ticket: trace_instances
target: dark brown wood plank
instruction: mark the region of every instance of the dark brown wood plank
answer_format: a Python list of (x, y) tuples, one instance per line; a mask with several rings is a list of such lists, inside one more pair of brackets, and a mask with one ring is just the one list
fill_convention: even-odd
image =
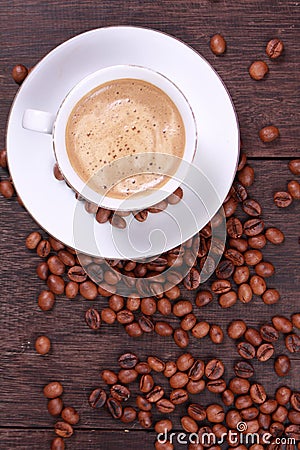
[[(290, 156), (299, 154), (299, 129), (298, 125), (300, 117), (299, 73), (300, 49), (298, 44), (300, 22), (298, 1), (286, 0), (267, 0), (263, 2), (252, 0), (245, 2), (201, 0), (186, 2), (182, 0), (169, 1), (149, 0), (144, 1), (136, 0), (119, 1), (104, 0), (96, 5), (93, 0), (77, 1), (40, 1), (34, 0), (10, 2), (1, 0), (0, 7), (2, 18), (0, 68), (0, 145), (4, 146), (5, 126), (10, 106), (17, 88), (9, 75), (14, 64), (20, 62), (32, 66), (54, 47), (69, 38), (81, 32), (94, 28), (113, 25), (130, 25), (151, 27), (171, 34), (184, 41), (204, 56), (218, 72), (226, 83), (231, 94), (238, 113), (244, 145), (250, 156)], [(276, 61), (269, 61), (264, 52), (265, 46), (269, 39), (276, 36), (282, 38), (285, 44), (285, 54)], [(248, 68), (255, 59), (263, 59), (269, 63), (270, 72), (265, 81), (256, 82), (249, 78)], [(281, 132), (281, 137), (277, 142), (267, 145), (262, 144), (258, 137), (258, 132), (261, 127), (271, 123), (277, 125)], [(210, 37), (217, 32), (223, 33), (227, 41), (228, 49), (225, 57), (214, 57), (209, 48)]]
[[(51, 380), (60, 380), (65, 387), (64, 402), (77, 408), (81, 414), (80, 428), (114, 428), (122, 430), (124, 425), (111, 419), (106, 411), (96, 412), (90, 409), (87, 400), (89, 392), (95, 387), (104, 385), (100, 379), (100, 370), (107, 368), (118, 369), (117, 357), (125, 351), (130, 350), (136, 352), (141, 360), (152, 353), (164, 359), (175, 359), (183, 352), (173, 343), (172, 338), (146, 337), (136, 340), (128, 337), (120, 325), (103, 325), (98, 333), (91, 332), (84, 322), (84, 312), (92, 304), (99, 308), (104, 307), (108, 301), (104, 298), (91, 302), (81, 299), (71, 301), (64, 298), (59, 298), (53, 311), (44, 314), (36, 305), (37, 294), (44, 285), (35, 275), (35, 268), (39, 258), (24, 248), (25, 237), (30, 231), (38, 229), (30, 217), (14, 200), (8, 201), (1, 198), (2, 226), (0, 247), (1, 293), (0, 314), (2, 325), (0, 331), (0, 346), (2, 358), (0, 417), (2, 426), (48, 427), (55, 421), (47, 414), (46, 401), (42, 393), (43, 386)], [(284, 231), (286, 238), (285, 243), (279, 247), (268, 244), (264, 251), (264, 258), (273, 262), (276, 268), (276, 275), (268, 280), (268, 285), (280, 289), (281, 299), (277, 305), (266, 307), (258, 297), (247, 305), (239, 303), (228, 310), (222, 310), (216, 300), (201, 310), (194, 308), (197, 317), (210, 322), (220, 324), (225, 331), (229, 322), (237, 317), (244, 318), (249, 325), (257, 326), (269, 321), (274, 314), (282, 314), (288, 317), (294, 312), (300, 312), (300, 282), (299, 267), (300, 247), (298, 243), (299, 231), (299, 204), (295, 203), (285, 210), (280, 210), (272, 203), (272, 195), (275, 190), (284, 188), (291, 176), (288, 170), (286, 161), (252, 161), (257, 179), (248, 192), (253, 198), (261, 200), (266, 226), (277, 226)], [(227, 337), (221, 347), (212, 345), (208, 337), (200, 341), (192, 338), (188, 351), (206, 360), (215, 356), (220, 357), (226, 362), (226, 380), (233, 376), (232, 364), (238, 357), (233, 342)], [(269, 394), (273, 395), (277, 386), (286, 383), (295, 389), (299, 389), (300, 354), (293, 354), (292, 359), (292, 371), (283, 381), (273, 374), (273, 359), (263, 364), (254, 362), (256, 371), (255, 380), (265, 383)], [(47, 357), (38, 356), (34, 349), (35, 338), (41, 334), (49, 335), (53, 344), (53, 350)], [(206, 404), (219, 398), (206, 392), (193, 398)], [(180, 427), (179, 417), (185, 412), (185, 407), (179, 407), (174, 415), (174, 426)], [(276, 354), (286, 353), (282, 337), (276, 345)], [(182, 288), (182, 297), (193, 300), (196, 295)], [(155, 421), (162, 416), (154, 412)], [(179, 320), (173, 318), (171, 322), (174, 326)], [(137, 392), (136, 383), (133, 387), (133, 393)], [(13, 419), (11, 412), (12, 406), (15, 410)], [(165, 383), (158, 375), (157, 380)], [(136, 424), (133, 429), (141, 428)]]

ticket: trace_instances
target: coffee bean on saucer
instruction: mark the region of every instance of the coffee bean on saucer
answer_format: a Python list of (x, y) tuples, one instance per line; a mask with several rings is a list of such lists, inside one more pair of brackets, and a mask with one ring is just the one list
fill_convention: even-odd
[(282, 53), (284, 48), (283, 42), (280, 39), (276, 38), (272, 38), (268, 43), (266, 47), (266, 53), (271, 59), (275, 59), (279, 57)]
[(287, 188), (288, 186), (288, 191), (290, 195), (291, 195), (293, 199), (298, 200), (300, 199), (300, 184), (298, 181), (294, 180), (293, 180), (289, 182)]
[(0, 192), (4, 197), (8, 199), (12, 197), (14, 194), (14, 188), (12, 183), (8, 180), (4, 180), (0, 182)]
[(50, 244), (48, 240), (41, 240), (38, 244), (36, 248), (37, 255), (44, 258), (48, 256), (51, 250), (51, 248)]
[(275, 371), (278, 376), (283, 377), (287, 375), (288, 375), (289, 372), (291, 367), (291, 363), (289, 357), (286, 355), (280, 355), (275, 359), (274, 366)]
[(62, 395), (63, 391), (63, 387), (60, 382), (55, 381), (48, 384), (44, 387), (43, 392), (46, 398), (51, 399), (56, 398)]
[(213, 53), (217, 56), (223, 55), (226, 50), (226, 42), (223, 36), (219, 34), (216, 34), (212, 36), (210, 40), (210, 48)]
[(53, 439), (51, 443), (51, 450), (65, 450), (65, 444), (63, 438), (59, 437), (57, 437)]
[(58, 416), (60, 415), (63, 408), (63, 402), (61, 398), (60, 397), (56, 397), (58, 398), (50, 399), (48, 402), (47, 408), (50, 415), (51, 414), (53, 416)]
[(115, 213), (113, 213), (109, 218), (109, 223), (110, 221), (111, 225), (119, 229), (125, 229), (127, 225), (125, 219), (117, 214)]
[(72, 425), (74, 425), (78, 423), (80, 418), (79, 415), (79, 413), (72, 407), (65, 407), (62, 411), (61, 416), (64, 421)]
[(6, 149), (2, 149), (0, 152), (0, 167), (5, 168), (7, 168), (7, 153)]
[(183, 191), (181, 187), (178, 187), (172, 194), (167, 197), (167, 199), (168, 203), (172, 205), (177, 205), (175, 204), (179, 203), (183, 196)]
[(49, 338), (46, 336), (40, 336), (36, 339), (35, 344), (35, 348), (38, 354), (44, 355), (47, 354), (50, 350), (51, 346), (51, 342)]
[(292, 174), (295, 175), (300, 175), (300, 159), (294, 159), (289, 162), (288, 167)]
[(42, 238), (41, 234), (38, 232), (33, 232), (29, 234), (26, 239), (26, 245), (27, 249), (34, 250), (37, 246), (38, 245)]
[(55, 296), (53, 293), (53, 292), (46, 290), (42, 290), (39, 295), (38, 300), (38, 305), (42, 311), (48, 311), (50, 310), (54, 307), (55, 301)]
[(140, 222), (144, 222), (147, 219), (148, 215), (148, 211), (146, 210), (140, 210), (142, 211), (135, 212), (133, 215), (136, 220)]
[(97, 222), (101, 224), (104, 223), (105, 223), (108, 221), (112, 214), (112, 211), (104, 208), (100, 207), (97, 212), (96, 217)]
[(103, 407), (106, 402), (107, 396), (105, 392), (102, 388), (98, 388), (94, 390), (90, 393), (89, 400), (88, 400), (91, 407), (94, 408), (99, 408)]
[(24, 81), (28, 74), (28, 69), (22, 64), (18, 64), (14, 66), (12, 70), (12, 76), (14, 80), (17, 84), (21, 84)]
[(259, 133), (259, 136), (262, 142), (267, 143), (271, 142), (278, 138), (280, 136), (279, 129), (276, 127), (272, 125), (270, 125), (262, 128)]
[(263, 61), (256, 61), (252, 63), (249, 69), (249, 73), (252, 79), (257, 80), (261, 80), (265, 77), (269, 70), (268, 65)]
[(58, 164), (56, 162), (53, 167), (53, 173), (55, 178), (59, 181), (64, 181), (64, 177), (62, 173), (59, 168)]
[(273, 197), (275, 205), (280, 208), (284, 208), (289, 206), (292, 203), (293, 199), (289, 192), (281, 191), (277, 192), (276, 192)]

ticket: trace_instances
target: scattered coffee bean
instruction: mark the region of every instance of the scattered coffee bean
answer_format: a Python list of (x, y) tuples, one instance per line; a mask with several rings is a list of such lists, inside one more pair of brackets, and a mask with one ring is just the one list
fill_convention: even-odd
[(138, 419), (141, 426), (146, 429), (151, 427), (152, 425), (152, 416), (150, 412), (146, 411), (139, 411), (138, 415)]
[(278, 332), (273, 326), (267, 324), (260, 327), (260, 333), (264, 341), (265, 340), (267, 342), (272, 342), (277, 341), (279, 337), (279, 333)]
[(281, 192), (276, 192), (273, 197), (275, 205), (280, 208), (284, 208), (289, 206), (292, 203), (293, 199), (289, 192), (279, 191)]
[(289, 162), (288, 167), (292, 174), (295, 175), (300, 175), (300, 159), (294, 159)]
[(136, 418), (137, 417), (137, 413), (135, 409), (131, 407), (125, 407), (124, 409), (123, 407), (123, 412), (121, 417), (121, 421), (124, 423), (129, 423), (133, 422)]
[(255, 346), (259, 346), (262, 342), (262, 338), (260, 332), (254, 328), (249, 327), (246, 331), (245, 334), (245, 339), (251, 344)]
[(274, 352), (274, 346), (270, 343), (264, 343), (266, 344), (261, 344), (258, 348), (256, 352), (257, 359), (262, 362), (264, 362), (268, 360), (273, 356)]
[(288, 375), (289, 372), (291, 367), (291, 363), (289, 357), (286, 355), (280, 355), (275, 359), (274, 366), (275, 371), (278, 376), (283, 377), (287, 375)]
[(112, 398), (108, 398), (106, 402), (106, 407), (107, 405), (108, 410), (112, 416), (112, 417), (116, 419), (120, 419), (122, 415), (123, 412), (121, 404), (119, 401), (111, 397)]
[(65, 287), (65, 293), (66, 297), (70, 299), (74, 299), (77, 295), (79, 291), (79, 287), (78, 283), (77, 283), (73, 281), (68, 281)]
[(46, 336), (40, 336), (36, 339), (35, 344), (35, 348), (38, 354), (39, 353), (40, 355), (44, 355), (48, 353), (49, 353), (51, 347), (51, 343), (50, 339)]
[(210, 326), (209, 335), (212, 342), (216, 344), (220, 344), (222, 343), (224, 338), (224, 334), (220, 326), (214, 324)]
[(53, 292), (46, 290), (42, 290), (39, 295), (38, 298), (38, 305), (42, 311), (48, 311), (50, 310), (54, 307), (55, 303), (55, 296), (53, 293)]
[(26, 239), (26, 247), (31, 250), (32, 250), (36, 249), (37, 245), (38, 245), (42, 238), (41, 234), (38, 232), (33, 232), (29, 234)]
[(300, 329), (300, 313), (296, 313), (292, 315), (292, 318), (291, 316), (293, 326), (299, 329)]
[(64, 441), (61, 437), (57, 437), (53, 439), (51, 443), (51, 450), (65, 450), (65, 445)]
[(298, 181), (294, 180), (291, 181), (287, 184), (289, 194), (291, 195), (293, 199), (298, 200), (300, 199), (300, 184)]
[(156, 372), (163, 372), (165, 369), (165, 363), (161, 360), (158, 358), (154, 356), (149, 356), (147, 359), (147, 361), (152, 370), (153, 370)]
[(63, 408), (63, 402), (61, 398), (57, 397), (58, 398), (50, 399), (48, 402), (47, 408), (50, 415), (51, 414), (53, 416), (58, 416), (60, 415)]
[[(245, 187), (249, 187), (253, 184), (255, 173), (254, 175), (254, 170), (251, 166), (247, 165), (239, 172), (238, 172), (237, 176), (241, 184)], [(241, 199), (244, 200), (245, 200), (245, 198)], [(255, 206), (258, 207), (258, 204)]]
[(253, 376), (254, 374), (254, 369), (251, 363), (250, 363), (246, 361), (238, 361), (234, 366), (234, 371), (236, 376), (241, 378), (245, 378), (247, 379)]
[(234, 320), (236, 321), (232, 321), (228, 327), (227, 332), (229, 337), (233, 339), (238, 339), (242, 337), (246, 331), (247, 329), (246, 323), (242, 320)]
[(250, 278), (250, 282), (249, 283), (252, 290), (255, 295), (260, 296), (265, 292), (267, 287), (266, 286), (265, 280), (260, 276), (256, 275), (254, 275)]
[(269, 70), (268, 65), (263, 61), (256, 61), (252, 63), (249, 69), (249, 73), (252, 79), (253, 78), (255, 80), (262, 80), (268, 72)]
[(188, 433), (197, 433), (198, 429), (198, 425), (197, 425), (196, 421), (189, 416), (184, 416), (179, 420), (181, 420), (181, 424), (183, 429)]
[(279, 292), (275, 289), (267, 289), (262, 296), (263, 302), (266, 304), (270, 305), (278, 302), (280, 296)]
[(51, 399), (61, 396), (63, 392), (63, 387), (61, 384), (61, 383), (55, 381), (48, 384), (44, 387), (43, 392), (46, 398)]
[(205, 373), (206, 377), (210, 380), (216, 380), (222, 377), (223, 374), (225, 369), (224, 365), (222, 361), (218, 359), (211, 359), (206, 365), (205, 369)]
[(98, 388), (94, 390), (93, 390), (90, 395), (89, 398), (89, 405), (93, 408), (100, 408), (104, 406), (106, 402), (107, 396), (105, 392), (102, 388)]
[(28, 70), (27, 67), (22, 64), (18, 64), (14, 66), (12, 70), (12, 77), (17, 84), (21, 84), (24, 81), (28, 74)]
[(283, 316), (275, 316), (272, 318), (272, 322), (275, 329), (280, 332), (283, 333), (287, 334), (292, 332), (293, 326), (292, 322), (290, 320)]
[(106, 369), (101, 372), (101, 377), (104, 382), (109, 385), (112, 385), (117, 383), (118, 381), (118, 377), (116, 373), (110, 370)]
[(37, 251), (38, 256), (43, 257), (43, 258), (48, 256), (51, 250), (51, 246), (48, 240), (41, 240), (38, 244), (36, 248), (36, 253)]
[(255, 356), (255, 349), (253, 345), (248, 342), (240, 342), (237, 346), (238, 352), (240, 355), (241, 356), (246, 359), (253, 359)]
[(90, 308), (86, 311), (85, 316), (85, 320), (88, 326), (93, 330), (97, 330), (99, 329), (101, 324), (101, 320), (100, 315), (97, 309), (93, 308)]
[(111, 397), (119, 401), (119, 402), (126, 401), (130, 398), (131, 393), (129, 389), (125, 386), (118, 384), (116, 384), (112, 386), (110, 390)]
[(292, 353), (295, 353), (300, 352), (300, 337), (296, 334), (290, 334), (286, 336), (285, 341), (285, 345), (288, 351)]
[(169, 432), (172, 430), (173, 426), (171, 420), (167, 419), (163, 419), (155, 423), (155, 429), (156, 433), (165, 433), (166, 431)]
[(0, 182), (0, 192), (4, 197), (8, 199), (11, 198), (14, 194), (14, 188), (12, 184), (9, 180), (4, 180)]
[(165, 398), (163, 398), (156, 402), (156, 408), (160, 413), (167, 414), (171, 414), (175, 409), (175, 405), (169, 400)]
[[(192, 330), (192, 335), (198, 339), (200, 339), (204, 337), (209, 333), (210, 327), (209, 323), (207, 322), (202, 321), (197, 323)], [(226, 295), (225, 293), (224, 295)]]
[(121, 369), (118, 374), (118, 378), (120, 382), (125, 384), (129, 384), (135, 381), (138, 375), (138, 373), (133, 369)]
[(50, 291), (57, 295), (60, 295), (64, 293), (65, 285), (65, 283), (62, 277), (57, 275), (52, 274), (48, 277), (47, 281), (47, 285)]
[(170, 399), (174, 405), (177, 405), (185, 403), (188, 399), (189, 398), (188, 395), (187, 391), (183, 389), (177, 388), (172, 391), (170, 395)]
[(265, 402), (267, 396), (264, 388), (261, 384), (256, 383), (252, 385), (250, 389), (250, 395), (253, 401), (258, 404), (261, 404)]
[(275, 59), (279, 57), (282, 53), (284, 48), (283, 42), (279, 39), (275, 38), (272, 38), (268, 43), (266, 47), (266, 53), (271, 59)]
[(223, 55), (226, 50), (226, 42), (223, 36), (219, 34), (216, 34), (212, 36), (210, 40), (210, 48), (213, 53), (217, 56)]
[(279, 129), (276, 127), (272, 125), (268, 126), (267, 126), (261, 129), (259, 133), (259, 136), (262, 142), (267, 143), (271, 142), (278, 138), (280, 136)]
[(169, 380), (170, 385), (173, 389), (177, 389), (182, 388), (188, 383), (189, 379), (187, 374), (182, 372), (176, 372)]
[(72, 407), (67, 407), (65, 408), (64, 408), (61, 414), (62, 419), (66, 422), (72, 425), (74, 425), (78, 423), (80, 418), (78, 412)]

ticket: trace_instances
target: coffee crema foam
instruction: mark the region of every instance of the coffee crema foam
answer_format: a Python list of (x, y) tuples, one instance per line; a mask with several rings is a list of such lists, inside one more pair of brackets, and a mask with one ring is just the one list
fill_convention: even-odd
[(84, 96), (74, 107), (68, 119), (65, 138), (68, 157), (73, 168), (81, 179), (97, 192), (112, 198), (124, 199), (132, 195), (144, 194), (148, 190), (161, 188), (177, 170), (183, 156), (185, 145), (185, 129), (182, 118), (176, 106), (167, 94), (152, 84), (142, 80), (126, 78), (110, 81), (97, 87)]

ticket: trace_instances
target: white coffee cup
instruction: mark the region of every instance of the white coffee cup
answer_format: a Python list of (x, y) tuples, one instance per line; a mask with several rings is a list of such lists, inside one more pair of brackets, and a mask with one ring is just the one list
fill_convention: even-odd
[[(22, 124), (24, 128), (32, 131), (51, 134), (53, 139), (53, 148), (58, 165), (66, 181), (73, 189), (87, 200), (102, 207), (114, 210), (132, 211), (145, 209), (161, 201), (176, 190), (184, 179), (188, 170), (189, 165), (193, 160), (197, 144), (197, 129), (194, 114), (185, 96), (173, 82), (163, 75), (151, 69), (144, 67), (132, 65), (119, 65), (105, 68), (95, 72), (84, 78), (76, 85), (71, 90), (66, 96), (56, 114), (33, 109), (25, 109)], [(66, 146), (65, 137), (67, 122), (74, 107), (85, 95), (98, 86), (110, 81), (125, 78), (143, 80), (156, 86), (166, 93), (176, 106), (181, 116), (185, 129), (185, 148), (176, 173), (159, 189), (154, 189), (144, 195), (134, 196), (124, 199), (115, 198), (99, 194), (80, 178), (70, 163)]]

